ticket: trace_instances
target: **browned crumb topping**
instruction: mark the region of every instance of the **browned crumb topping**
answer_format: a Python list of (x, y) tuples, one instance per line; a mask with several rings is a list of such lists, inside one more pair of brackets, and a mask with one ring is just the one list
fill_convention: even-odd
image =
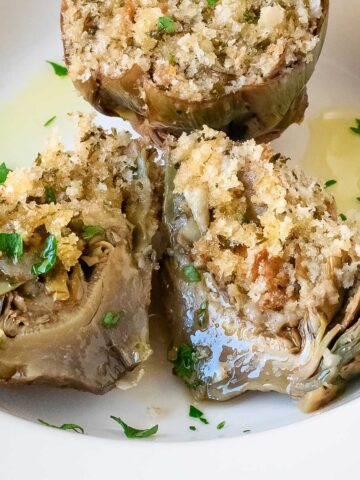
[(302, 318), (310, 312), (318, 312), (330, 320), (341, 304), (342, 293), (353, 285), (359, 266), (360, 244), (356, 226), (338, 219), (333, 198), (314, 180), (307, 177), (297, 168), (290, 168), (282, 157), (273, 153), (268, 146), (257, 145), (253, 140), (242, 144), (233, 142), (223, 134), (205, 127), (202, 131), (187, 135), (183, 134), (176, 145), (171, 148), (171, 162), (180, 165), (175, 178), (175, 192), (183, 195), (184, 201), (181, 209), (188, 219), (188, 224), (183, 227), (179, 234), (188, 238), (194, 265), (204, 272), (205, 280), (210, 273), (220, 289), (225, 291), (231, 303), (253, 324), (265, 323), (269, 332), (278, 332), (283, 327), (296, 327)]
[(226, 92), (231, 92), (244, 85), (261, 83), (263, 79), (276, 75), (279, 69), (291, 68), (300, 61), (312, 61), (312, 53), (319, 39), (315, 34), (322, 15), (321, 0), (315, 0), (112, 0), (97, 1), (81, 0), (65, 0), (63, 19), (66, 49), (70, 66), (70, 74), (74, 80), (86, 81), (94, 74), (115, 78), (120, 77), (135, 65), (139, 66), (156, 85), (183, 99), (200, 100), (221, 88)]
[[(62, 266), (69, 271), (78, 261), (84, 250), (83, 226), (98, 226), (105, 230), (111, 227), (115, 227), (123, 232), (124, 239), (131, 236), (133, 225), (129, 223), (125, 206), (127, 197), (136, 194), (137, 170), (137, 160), (142, 149), (147, 148), (132, 140), (129, 133), (113, 130), (109, 132), (93, 124), (92, 118), (79, 115), (78, 120), (78, 131), (75, 151), (66, 151), (56, 135), (51, 138), (45, 151), (37, 157), (35, 166), (10, 172), (4, 185), (0, 186), (0, 232), (21, 234), (24, 244), (24, 250), (34, 249), (39, 251), (45, 238), (50, 235), (55, 236), (57, 241), (57, 256)], [(151, 236), (157, 230), (157, 221), (154, 216), (150, 215), (143, 221)], [(46, 191), (49, 187), (56, 199), (56, 203), (50, 203), (46, 197)], [(150, 209), (155, 208), (153, 203)]]

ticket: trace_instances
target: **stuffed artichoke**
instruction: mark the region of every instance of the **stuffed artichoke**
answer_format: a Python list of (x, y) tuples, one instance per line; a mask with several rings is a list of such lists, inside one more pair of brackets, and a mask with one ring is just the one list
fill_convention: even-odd
[(155, 151), (143, 142), (132, 141), (128, 133), (107, 132), (91, 123), (91, 119), (80, 116), (76, 151), (66, 151), (56, 138), (52, 139), (44, 153), (38, 157), (33, 168), (7, 172), (0, 190), (0, 382), (8, 384), (36, 383), (73, 387), (101, 394), (114, 387), (115, 383), (124, 373), (133, 369), (149, 356), (148, 321), (152, 272), (155, 262), (152, 241), (158, 226), (157, 218), (159, 206), (156, 195), (158, 172), (153, 162)]
[(108, 0), (104, 1), (62, 0), (62, 25), (65, 56), (71, 77), (82, 95), (100, 111), (110, 115), (118, 115), (129, 120), (138, 131), (153, 134), (153, 138), (162, 139), (166, 132), (177, 135), (205, 126), (225, 131), (233, 138), (245, 138), (269, 139), (277, 136), (292, 123), (301, 121), (307, 105), (306, 85), (313, 71), (321, 50), (326, 31), (329, 4), (327, 0), (198, 0), (149, 1), (135, 0)]
[(356, 226), (338, 216), (333, 198), (314, 180), (308, 178), (297, 168), (290, 168), (281, 154), (274, 154), (267, 145), (258, 145), (252, 140), (242, 144), (231, 141), (225, 134), (205, 128), (190, 135), (183, 134), (177, 142), (173, 139), (168, 140), (164, 216), (170, 241), (163, 273), (167, 293), (165, 305), (172, 325), (173, 346), (169, 353), (176, 373), (192, 388), (196, 397), (202, 399), (227, 400), (249, 390), (275, 391), (292, 395), (306, 412), (316, 409), (335, 396), (350, 375), (360, 370), (360, 287), (359, 276), (360, 244)]

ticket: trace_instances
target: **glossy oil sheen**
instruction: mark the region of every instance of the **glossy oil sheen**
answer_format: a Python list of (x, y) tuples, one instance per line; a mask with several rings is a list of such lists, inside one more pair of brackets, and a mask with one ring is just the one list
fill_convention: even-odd
[[(0, 152), (0, 160), (10, 166), (15, 167), (29, 165), (33, 162), (37, 155), (44, 147), (45, 142), (55, 128), (60, 130), (62, 140), (68, 144), (72, 143), (73, 131), (73, 121), (67, 113), (80, 111), (86, 113), (91, 111), (90, 107), (76, 92), (69, 77), (59, 77), (55, 75), (51, 66), (44, 64), (37, 73), (33, 76), (27, 84), (0, 106), (0, 129), (1, 133)], [(57, 118), (46, 128), (44, 125), (53, 115)]]
[(360, 100), (359, 108), (355, 110), (342, 109), (326, 111), (308, 121), (310, 136), (307, 148), (301, 164), (306, 172), (319, 178), (326, 180), (333, 179), (337, 181), (335, 185), (329, 188), (329, 192), (333, 193), (337, 201), (339, 213), (347, 213), (352, 210), (360, 211), (360, 203), (357, 199), (360, 195), (360, 136), (349, 128), (356, 125), (355, 119), (360, 117)]

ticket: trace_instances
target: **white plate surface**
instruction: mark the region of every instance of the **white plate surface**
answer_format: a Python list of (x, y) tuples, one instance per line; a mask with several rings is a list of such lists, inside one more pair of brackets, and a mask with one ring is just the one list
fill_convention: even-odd
[[(0, 389), (0, 475), (3, 480), (18, 479), (25, 476), (30, 479), (99, 478), (111, 476), (139, 479), (222, 478), (336, 478), (352, 473), (357, 467), (357, 441), (360, 422), (360, 403), (356, 384), (351, 385), (344, 397), (325, 412), (311, 416), (302, 415), (289, 398), (274, 394), (251, 394), (225, 404), (202, 403), (200, 407), (210, 421), (210, 426), (200, 425), (195, 433), (187, 429), (193, 422), (187, 416), (189, 404), (193, 402), (187, 390), (171, 373), (171, 368), (166, 359), (166, 336), (158, 325), (158, 316), (152, 320), (152, 336), (157, 350), (145, 368), (145, 376), (137, 388), (124, 392), (116, 390), (102, 397), (73, 391), (30, 387), (25, 389)], [(58, 20), (59, 0), (0, 0), (0, 160), (12, 166), (30, 164), (42, 146), (42, 139), (47, 133), (41, 125), (53, 115), (58, 115), (58, 123), (69, 143), (69, 127), (64, 113), (77, 109), (89, 112), (89, 107), (73, 92), (69, 81), (56, 78), (45, 64), (45, 60), (60, 61), (62, 56)], [(360, 18), (360, 0), (332, 0), (331, 20), (325, 49), (310, 85), (310, 105), (307, 118), (333, 108), (358, 110), (360, 118), (360, 66), (358, 22)], [(300, 163), (309, 141), (307, 122), (300, 126), (293, 126), (276, 143), (276, 147)], [(159, 436), (150, 440), (127, 441), (109, 415), (121, 416), (131, 425), (144, 428), (159, 422)], [(74, 422), (86, 428), (86, 436), (45, 428), (36, 423), (38, 417), (55, 424)], [(97, 116), (104, 125), (124, 128), (124, 121)], [(219, 432), (215, 426), (223, 419), (227, 426)]]

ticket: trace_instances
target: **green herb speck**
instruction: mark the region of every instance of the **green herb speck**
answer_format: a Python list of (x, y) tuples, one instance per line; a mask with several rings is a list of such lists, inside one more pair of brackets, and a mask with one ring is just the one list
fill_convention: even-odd
[(169, 16), (163, 16), (158, 19), (158, 31), (165, 33), (171, 34), (175, 32), (175, 24), (173, 19)]
[(0, 166), (0, 185), (2, 185), (6, 182), (9, 172), (11, 172), (12, 171), (8, 168), (7, 167), (5, 163), (2, 163)]
[(324, 185), (324, 188), (328, 188), (338, 183), (337, 182), (337, 181), (333, 179), (329, 179), (331, 180), (327, 180)]
[(12, 234), (8, 233), (0, 233), (0, 251), (2, 252), (16, 264), (18, 263), (23, 254), (23, 242), (22, 238), (19, 234), (13, 233)]
[(68, 75), (68, 70), (66, 67), (59, 64), (55, 62), (49, 61), (46, 62), (51, 65), (53, 68), (55, 74), (60, 77), (64, 77)]
[(57, 117), (56, 115), (54, 116), (49, 119), (44, 123), (44, 127), (48, 127), (49, 126), (54, 122)]
[(170, 54), (168, 58), (168, 63), (171, 65), (175, 65), (176, 61), (176, 59), (175, 55), (171, 54)]
[(57, 203), (56, 199), (56, 195), (54, 189), (50, 186), (45, 186), (44, 188), (45, 200), (48, 204), (52, 203), (56, 204)]
[(44, 248), (40, 255), (42, 261), (32, 266), (32, 274), (36, 276), (47, 273), (56, 265), (57, 261), (57, 240), (54, 235), (50, 235), (46, 240)]
[(93, 239), (94, 237), (98, 236), (103, 235), (105, 231), (104, 228), (98, 225), (88, 225), (83, 227), (83, 229), (82, 236), (85, 241), (89, 241)]
[(244, 14), (243, 19), (246, 23), (253, 24), (257, 24), (259, 17), (254, 11), (250, 10), (246, 10)]
[(121, 320), (125, 317), (125, 311), (121, 311), (116, 313), (111, 312), (107, 312), (104, 316), (102, 322), (102, 326), (107, 329), (115, 328)]
[(360, 135), (360, 119), (356, 118), (358, 119), (355, 119), (355, 120), (357, 124), (357, 126), (355, 127), (350, 127), (350, 130), (359, 135)]
[(76, 424), (64, 424), (60, 426), (58, 426), (50, 424), (44, 420), (38, 419), (38, 422), (45, 426), (62, 430), (71, 430), (77, 433), (85, 434), (83, 433), (85, 433), (84, 429), (80, 426)]
[(113, 416), (109, 417), (112, 419), (122, 426), (124, 433), (127, 438), (147, 438), (154, 435), (158, 432), (158, 425), (153, 426), (152, 428), (140, 430), (141, 429), (136, 429), (128, 425), (120, 418)]
[(199, 383), (196, 377), (195, 367), (197, 360), (197, 355), (195, 351), (192, 346), (183, 343), (178, 346), (177, 353), (175, 360), (173, 360), (174, 369), (174, 373), (179, 377), (183, 379), (190, 387), (195, 388)]
[(209, 424), (208, 420), (204, 417), (204, 413), (200, 410), (195, 407), (196, 406), (190, 405), (189, 412), (189, 417), (198, 419), (199, 420), (203, 423), (207, 425)]
[(190, 282), (200, 282), (201, 280), (201, 275), (199, 271), (197, 270), (195, 266), (191, 265), (186, 265), (182, 267), (182, 271), (184, 275), (185, 278)]

